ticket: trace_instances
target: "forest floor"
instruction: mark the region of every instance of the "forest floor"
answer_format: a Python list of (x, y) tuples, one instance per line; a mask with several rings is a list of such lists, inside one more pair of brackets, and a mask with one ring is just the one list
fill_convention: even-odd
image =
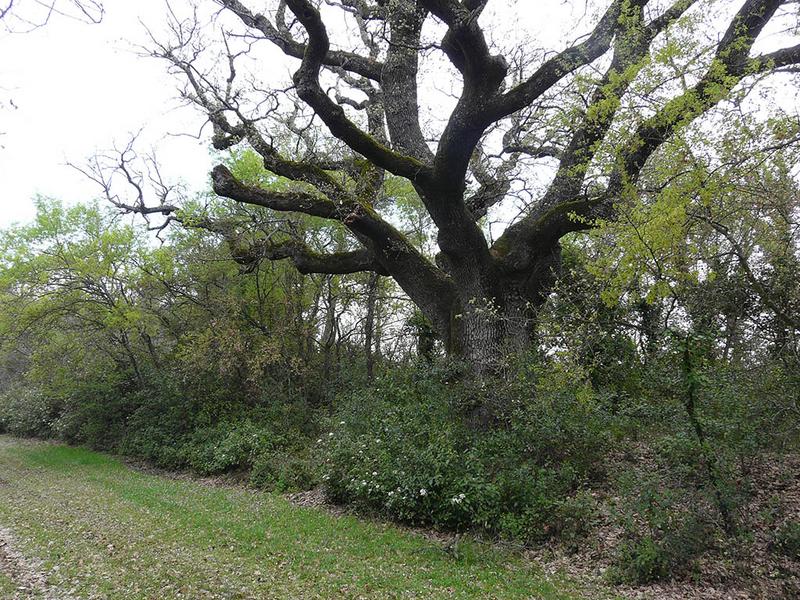
[(395, 526), (334, 514), (319, 508), (297, 506), (282, 496), (231, 486), (219, 486), (184, 478), (171, 478), (136, 470), (109, 456), (77, 448), (0, 436), (0, 598), (84, 599), (263, 598), (519, 598), (560, 599), (609, 597), (602, 588), (581, 586), (558, 573), (546, 572), (520, 555), (476, 541), (461, 540), (457, 552), (449, 551), (441, 542)]

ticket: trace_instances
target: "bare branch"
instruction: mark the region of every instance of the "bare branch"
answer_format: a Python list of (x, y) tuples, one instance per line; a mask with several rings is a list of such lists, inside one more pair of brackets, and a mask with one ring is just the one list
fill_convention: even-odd
[[(263, 15), (253, 13), (237, 0), (218, 0), (218, 2), (241, 19), (245, 25), (262, 33), (265, 38), (277, 46), (287, 55), (295, 58), (302, 59), (308, 50), (308, 45), (292, 39), (287, 29), (280, 31)], [(380, 80), (383, 65), (374, 58), (365, 57), (349, 52), (326, 49), (325, 53), (320, 58), (320, 63), (330, 67), (336, 67), (344, 69), (376, 81)]]

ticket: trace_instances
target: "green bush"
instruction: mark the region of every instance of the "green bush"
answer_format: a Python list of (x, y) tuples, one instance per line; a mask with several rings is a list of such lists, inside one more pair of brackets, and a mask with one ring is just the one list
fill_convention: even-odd
[(273, 449), (270, 432), (248, 420), (240, 422), (224, 422), (216, 425), (195, 430), (188, 438), (181, 451), (188, 466), (194, 471), (203, 475), (212, 475), (249, 469), (253, 464), (257, 456)]
[(137, 393), (132, 401), (136, 407), (128, 417), (125, 424), (125, 432), (117, 448), (120, 453), (149, 461), (159, 467), (167, 469), (180, 469), (188, 466), (182, 449), (194, 427), (196, 407), (192, 401), (182, 396), (177, 388), (164, 381), (150, 389)]
[(147, 425), (141, 428), (129, 429), (119, 446), (118, 451), (124, 455), (145, 460), (160, 468), (176, 470), (188, 467), (185, 454), (183, 452), (184, 437), (175, 434), (167, 428), (151, 425)]
[(314, 488), (320, 482), (317, 465), (308, 452), (272, 450), (258, 455), (254, 459), (250, 473), (250, 484), (257, 488), (274, 490), (282, 492), (293, 491), (301, 491)]
[(648, 535), (637, 540), (623, 542), (619, 547), (616, 562), (611, 571), (611, 578), (616, 583), (623, 583), (644, 584), (665, 579), (670, 575), (673, 559), (662, 543), (658, 542)]
[[(522, 375), (507, 388), (454, 381), (441, 374), (408, 370), (382, 378), (370, 389), (368, 406), (363, 402), (364, 392), (338, 399), (328, 433), (317, 441), (326, 493), (335, 502), (346, 503), (405, 522), (430, 524), (455, 529), (481, 529), (505, 537), (529, 542), (548, 538), (561, 532), (574, 537), (582, 535), (590, 520), (584, 496), (570, 497), (597, 471), (608, 441), (603, 431), (603, 418), (584, 386), (571, 384), (567, 377), (560, 378), (565, 386), (541, 385), (542, 377), (530, 386)], [(482, 407), (491, 417), (474, 417)]]
[(21, 436), (51, 437), (53, 424), (58, 414), (57, 406), (41, 392), (34, 388), (15, 387), (0, 395), (0, 432)]

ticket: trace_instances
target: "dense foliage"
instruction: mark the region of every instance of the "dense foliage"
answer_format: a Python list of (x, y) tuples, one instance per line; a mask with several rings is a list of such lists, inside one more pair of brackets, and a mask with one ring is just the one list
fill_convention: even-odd
[[(576, 3), (572, 44), (563, 38), (547, 49), (511, 17), (537, 3), (450, 0), (285, 0), (258, 14), (237, 0), (170, 4), (161, 30), (148, 31), (150, 53), (184, 81), (178, 95), (204, 115), (217, 162), (204, 193), (165, 181), (155, 158), (137, 155), (135, 139), (78, 169), (100, 187), (102, 203), (67, 204), (39, 197), (35, 221), (0, 231), (0, 433), (56, 439), (115, 453), (166, 469), (223, 477), (261, 489), (307, 494), (378, 518), (450, 532), (454, 557), (463, 532), (526, 548), (589, 556), (615, 584), (643, 584), (672, 578), (716, 583), (750, 576), (766, 582), (758, 597), (800, 596), (800, 118), (779, 108), (799, 73), (798, 2), (779, 0), (616, 0)], [(0, 26), (44, 24), (9, 4), (0, 11)], [(287, 82), (284, 65), (260, 50), (270, 44), (298, 64)], [(103, 6), (94, 1), (69, 3), (90, 21), (100, 20)]]
[[(296, 491), (322, 487), (329, 500), (403, 522), (459, 531), (478, 531), (526, 546), (554, 540), (570, 552), (590, 546), (599, 527), (618, 531), (609, 577), (619, 582), (642, 582), (690, 574), (699, 556), (727, 552), (745, 564), (756, 519), (769, 523), (771, 552), (796, 562), (799, 524), (779, 494), (755, 517), (751, 509), (761, 465), (797, 452), (800, 435), (800, 283), (798, 279), (797, 186), (791, 175), (791, 148), (754, 165), (736, 163), (716, 172), (686, 145), (679, 173), (668, 165), (649, 176), (671, 182), (618, 207), (626, 217), (564, 242), (564, 268), (547, 304), (539, 313), (538, 346), (529, 353), (510, 354), (497, 372), (475, 377), (466, 365), (445, 358), (424, 319), (388, 279), (364, 274), (303, 276), (286, 263), (243, 259), (234, 240), (201, 227), (174, 229), (162, 244), (135, 223), (94, 204), (71, 206), (40, 198), (35, 223), (6, 230), (0, 240), (0, 392), (0, 432), (58, 438), (205, 475), (231, 474), (261, 488)], [(289, 227), (311, 247), (336, 246), (341, 230), (310, 218), (276, 224), (271, 211), (227, 207), (200, 197), (186, 219), (207, 216), (253, 225), (241, 234), (257, 239)], [(412, 191), (402, 189), (398, 224), (417, 233), (421, 249), (429, 245)], [(265, 177), (250, 154), (236, 154), (229, 161), (242, 179)], [(722, 139), (715, 160), (734, 154), (734, 141)]]

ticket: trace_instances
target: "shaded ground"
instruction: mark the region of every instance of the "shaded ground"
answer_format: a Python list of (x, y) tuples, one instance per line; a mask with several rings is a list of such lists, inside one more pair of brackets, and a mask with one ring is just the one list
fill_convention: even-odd
[[(550, 599), (600, 597), (597, 592), (580, 594), (558, 574), (547, 575), (521, 557), (477, 542), (462, 542), (456, 555), (437, 543), (392, 526), (329, 514), (316, 508), (296, 507), (280, 496), (227, 487), (217, 487), (133, 471), (113, 458), (76, 448), (0, 437), (0, 526), (12, 535), (14, 557), (0, 563), (0, 597), (7, 598), (83, 598), (136, 599), (207, 598), (535, 598)], [(10, 591), (23, 585), (29, 580), (29, 589)]]
[[(699, 557), (693, 569), (676, 580), (637, 586), (615, 586), (612, 592), (625, 599), (678, 600), (800, 600), (800, 563), (780, 553), (773, 547), (775, 530), (787, 521), (800, 519), (800, 455), (766, 455), (751, 466), (752, 499), (736, 514), (742, 529), (736, 540), (723, 540)], [(604, 515), (579, 553), (565, 554), (557, 548), (543, 548), (527, 553), (547, 570), (564, 573), (575, 579), (584, 581), (602, 577), (611, 565), (622, 535), (621, 529), (609, 515), (615, 503), (615, 498), (603, 498)]]

